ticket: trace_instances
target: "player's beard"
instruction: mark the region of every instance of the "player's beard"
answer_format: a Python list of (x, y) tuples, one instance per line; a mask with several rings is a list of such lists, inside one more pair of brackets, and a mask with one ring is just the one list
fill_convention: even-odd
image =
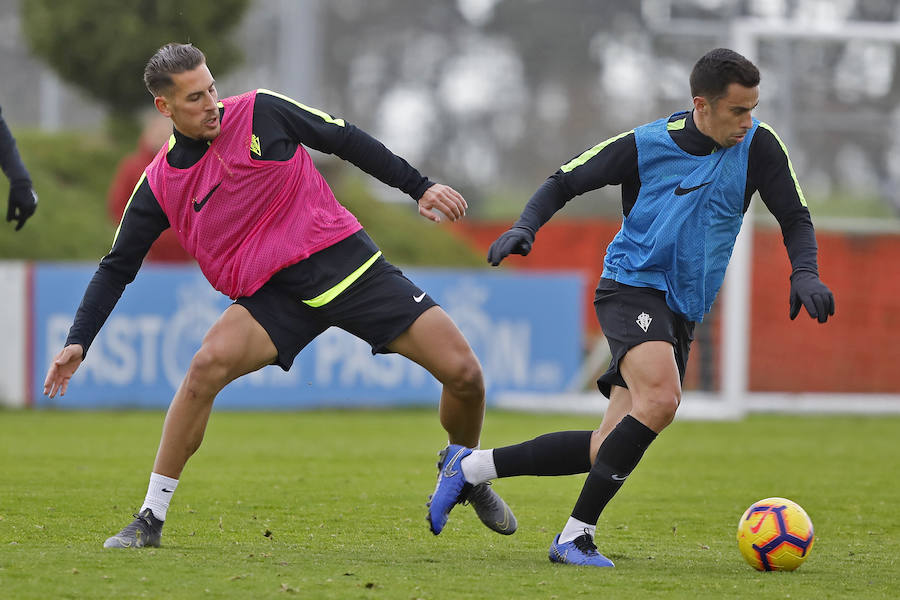
[(217, 126), (215, 130), (204, 131), (199, 137), (200, 140), (210, 142), (216, 139), (221, 132), (221, 126)]
[(200, 133), (199, 139), (206, 141), (211, 141), (215, 139), (221, 132), (221, 122), (217, 117), (216, 122), (216, 126), (213, 130), (206, 127), (206, 123), (208, 119), (203, 121), (202, 125), (202, 129)]

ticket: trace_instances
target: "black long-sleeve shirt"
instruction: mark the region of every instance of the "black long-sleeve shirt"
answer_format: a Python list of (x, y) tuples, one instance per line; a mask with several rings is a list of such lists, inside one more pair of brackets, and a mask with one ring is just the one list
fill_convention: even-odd
[[(285, 161), (290, 159), (301, 145), (337, 156), (352, 163), (370, 175), (418, 200), (433, 183), (400, 157), (395, 155), (380, 142), (353, 125), (268, 90), (258, 90), (253, 111), (252, 133), (260, 145), (251, 147), (251, 158), (270, 161)], [(126, 285), (134, 279), (150, 246), (170, 224), (145, 177), (134, 191), (124, 213), (111, 250), (102, 260), (85, 293), (65, 344), (81, 344), (85, 353), (120, 297)], [(365, 231), (361, 230), (342, 241), (310, 256), (292, 267), (292, 280), (304, 282), (308, 289), (302, 297), (313, 298), (342, 280), (361, 265), (378, 250)], [(174, 129), (174, 140), (166, 156), (169, 165), (182, 169), (189, 168), (203, 157), (209, 146), (208, 142), (187, 137)]]
[(5, 121), (2, 116), (2, 109), (0, 109), (0, 167), (9, 180), (11, 187), (19, 185), (31, 185), (31, 178), (19, 154), (15, 140)]
[[(784, 241), (793, 270), (807, 270), (817, 273), (817, 245), (810, 215), (783, 144), (770, 128), (759, 126), (752, 139), (749, 154), (744, 206), (745, 213), (754, 193), (758, 190), (762, 200), (781, 226)], [(639, 194), (641, 183), (638, 167), (638, 156), (634, 133), (629, 132), (598, 145), (601, 149), (584, 162), (570, 168), (567, 164), (546, 180), (531, 197), (515, 225), (526, 228), (534, 233), (573, 197), (610, 185), (620, 185), (623, 215), (627, 217)], [(684, 127), (668, 129), (671, 137), (682, 150), (697, 156), (707, 155), (721, 148), (716, 142), (698, 130), (691, 112), (672, 115), (670, 122), (685, 118)]]

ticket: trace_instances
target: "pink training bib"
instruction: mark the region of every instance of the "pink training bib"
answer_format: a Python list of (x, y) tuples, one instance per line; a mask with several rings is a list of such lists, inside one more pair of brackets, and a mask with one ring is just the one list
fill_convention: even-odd
[(253, 294), (276, 272), (344, 239), (362, 228), (356, 218), (339, 203), (302, 144), (289, 161), (254, 160), (250, 156), (253, 112), (256, 90), (222, 100), (225, 109), (219, 136), (212, 141), (205, 155), (194, 165), (186, 169), (173, 168), (166, 160), (167, 147), (163, 147), (146, 170), (149, 185), (184, 248), (196, 259), (203, 273), (215, 288), (233, 299)]

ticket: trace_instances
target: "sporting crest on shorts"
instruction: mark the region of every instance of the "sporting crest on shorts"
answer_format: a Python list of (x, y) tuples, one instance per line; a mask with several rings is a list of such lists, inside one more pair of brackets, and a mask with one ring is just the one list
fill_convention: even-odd
[(645, 333), (647, 332), (649, 327), (652, 320), (651, 316), (644, 312), (643, 312), (637, 317), (636, 322), (641, 328)]

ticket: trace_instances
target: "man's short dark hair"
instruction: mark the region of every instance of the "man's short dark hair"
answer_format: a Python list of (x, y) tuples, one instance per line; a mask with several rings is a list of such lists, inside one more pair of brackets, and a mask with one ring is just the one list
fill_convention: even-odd
[(759, 85), (760, 77), (758, 68), (750, 61), (743, 56), (732, 50), (724, 48), (718, 48), (709, 52), (698, 60), (692, 70), (690, 77), (690, 85), (692, 97), (705, 97), (709, 102), (714, 102), (724, 96), (728, 87), (732, 83), (737, 83), (745, 87), (751, 88)]
[(144, 71), (144, 84), (154, 97), (165, 94), (174, 84), (172, 75), (192, 70), (206, 62), (206, 58), (202, 51), (190, 44), (173, 43), (162, 46), (149, 60)]

